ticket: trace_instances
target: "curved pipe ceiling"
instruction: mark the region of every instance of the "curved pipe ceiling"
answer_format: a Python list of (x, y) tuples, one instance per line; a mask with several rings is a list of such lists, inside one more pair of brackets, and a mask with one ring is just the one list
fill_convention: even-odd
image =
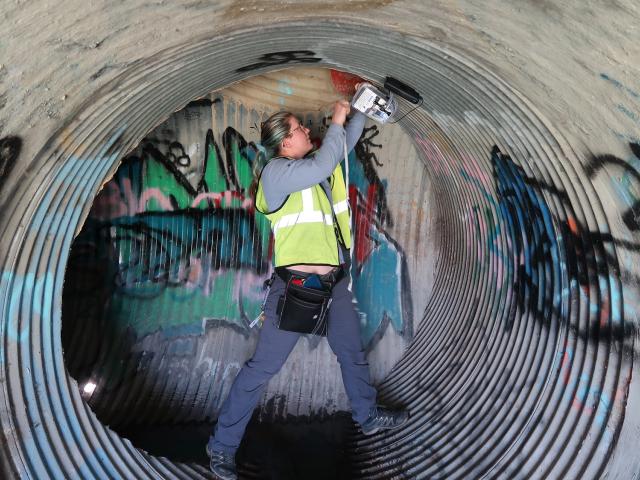
[[(430, 228), (415, 239), (432, 258), (422, 294), (426, 305), (414, 313), (412, 340), (378, 386), (382, 399), (409, 407), (413, 420), (392, 434), (349, 438), (352, 478), (636, 478), (640, 462), (634, 453), (639, 439), (637, 356), (638, 291), (639, 101), (637, 6), (632, 3), (572, 7), (559, 2), (533, 3), (516, 7), (496, 2), (460, 2), (454, 7), (436, 2), (242, 3), (127, 4), (87, 12), (70, 0), (51, 13), (39, 4), (6, 8), (2, 28), (5, 60), (0, 71), (5, 93), (0, 104), (2, 233), (0, 380), (3, 474), (9, 478), (205, 478), (206, 468), (149, 455), (104, 426), (87, 403), (65, 365), (61, 338), (63, 284), (74, 238), (81, 230), (96, 195), (127, 154), (152, 130), (191, 101), (232, 83), (273, 70), (308, 65), (335, 68), (378, 81), (391, 74), (421, 91), (425, 105), (400, 122), (429, 181)], [(411, 222), (394, 226), (400, 238)], [(410, 289), (420, 292), (415, 277)]]

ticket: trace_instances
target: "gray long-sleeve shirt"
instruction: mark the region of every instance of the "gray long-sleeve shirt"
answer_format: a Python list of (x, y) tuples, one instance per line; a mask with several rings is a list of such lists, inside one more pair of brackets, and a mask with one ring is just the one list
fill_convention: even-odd
[(344, 141), (346, 136), (347, 152), (352, 150), (360, 137), (364, 127), (366, 116), (358, 111), (348, 122), (345, 128), (332, 122), (325, 135), (321, 147), (310, 155), (301, 159), (294, 159), (282, 157), (274, 157), (264, 168), (260, 178), (264, 195), (268, 208), (268, 213), (280, 208), (290, 193), (303, 190), (326, 180), (344, 157)]

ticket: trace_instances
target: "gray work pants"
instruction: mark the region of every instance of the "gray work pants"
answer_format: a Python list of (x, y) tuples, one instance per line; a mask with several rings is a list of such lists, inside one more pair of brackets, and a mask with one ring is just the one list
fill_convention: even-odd
[[(260, 332), (255, 352), (250, 360), (246, 362), (236, 378), (228, 396), (222, 407), (214, 433), (209, 442), (209, 446), (215, 450), (235, 453), (239, 445), (247, 425), (269, 379), (280, 370), (301, 335), (302, 334), (280, 330), (275, 326), (277, 301), (285, 289), (285, 282), (276, 275), (265, 304), (265, 319)], [(377, 391), (370, 385), (369, 366), (361, 344), (359, 318), (352, 302), (352, 293), (348, 290), (349, 276), (345, 277), (335, 285), (332, 292), (332, 301), (328, 317), (328, 326), (327, 339), (339, 362), (346, 392), (350, 401), (353, 419), (361, 425), (367, 418), (371, 408), (375, 406)]]

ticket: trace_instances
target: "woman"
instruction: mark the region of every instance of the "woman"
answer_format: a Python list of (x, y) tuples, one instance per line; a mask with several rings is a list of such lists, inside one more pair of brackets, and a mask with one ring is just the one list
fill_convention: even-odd
[(211, 470), (221, 479), (236, 479), (235, 454), (248, 423), (269, 379), (280, 370), (301, 334), (276, 327), (278, 301), (285, 291), (287, 275), (302, 277), (317, 273), (323, 283), (331, 288), (331, 301), (327, 322), (327, 339), (340, 364), (345, 389), (350, 401), (353, 417), (365, 434), (398, 427), (408, 420), (408, 412), (393, 412), (376, 405), (376, 391), (371, 385), (367, 360), (361, 344), (359, 318), (353, 305), (349, 284), (348, 267), (350, 240), (347, 194), (339, 162), (344, 158), (344, 141), (351, 151), (362, 133), (366, 117), (359, 112), (344, 126), (350, 109), (348, 101), (335, 102), (331, 123), (320, 148), (309, 156), (313, 148), (308, 131), (291, 112), (277, 112), (262, 125), (261, 144), (276, 155), (264, 168), (259, 179), (255, 207), (269, 218), (275, 238), (274, 253), (277, 275), (273, 279), (263, 310), (264, 318), (255, 353), (240, 371), (223, 406), (216, 426), (207, 446)]

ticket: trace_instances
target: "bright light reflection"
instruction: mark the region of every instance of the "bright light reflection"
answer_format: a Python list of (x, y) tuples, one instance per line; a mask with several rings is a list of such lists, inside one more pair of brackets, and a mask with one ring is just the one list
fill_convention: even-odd
[(84, 386), (83, 389), (84, 393), (91, 394), (95, 390), (96, 386), (97, 385), (91, 382), (87, 382)]

